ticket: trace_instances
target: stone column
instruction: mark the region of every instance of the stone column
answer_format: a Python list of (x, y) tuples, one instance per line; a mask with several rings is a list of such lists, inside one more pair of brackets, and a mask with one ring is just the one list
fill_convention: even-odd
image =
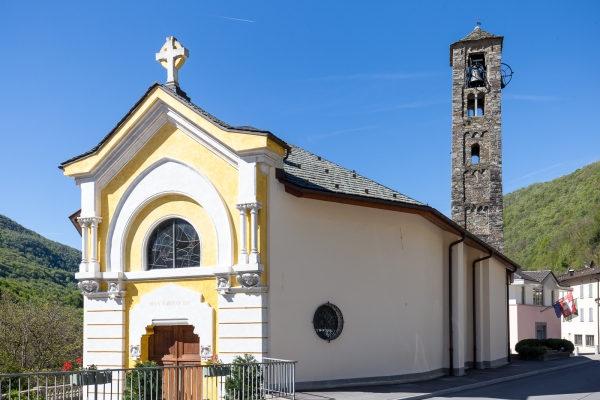
[(79, 269), (79, 272), (88, 272), (88, 227), (89, 219), (80, 217), (77, 219), (81, 226), (82, 230), (82, 246), (81, 250), (82, 254), (82, 258)]
[(257, 218), (258, 214), (258, 210), (262, 207), (262, 203), (258, 202), (253, 203), (249, 203), (248, 208), (250, 209), (251, 221), (251, 248), (249, 256), (249, 264), (260, 264), (260, 255), (258, 251), (258, 222)]
[(91, 255), (89, 263), (89, 268), (90, 272), (99, 272), (100, 268), (98, 260), (97, 251), (98, 236), (97, 233), (98, 224), (103, 220), (99, 217), (93, 217), (89, 219), (91, 227)]
[(239, 247), (238, 264), (248, 264), (247, 241), (247, 210), (248, 208), (246, 204), (237, 204), (236, 207), (240, 212), (240, 224)]

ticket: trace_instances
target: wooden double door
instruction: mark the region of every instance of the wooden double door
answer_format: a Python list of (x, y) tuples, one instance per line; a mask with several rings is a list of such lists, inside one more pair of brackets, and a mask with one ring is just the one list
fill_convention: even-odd
[(169, 367), (186, 366), (185, 368), (168, 368), (164, 370), (162, 380), (163, 399), (176, 399), (197, 400), (202, 399), (202, 375), (199, 338), (193, 331), (194, 326), (182, 326), (160, 326), (154, 327), (154, 332), (149, 338), (149, 360), (157, 362), (161, 366)]
[(160, 326), (154, 327), (154, 333), (149, 338), (149, 360), (157, 362), (161, 366), (200, 365), (201, 361), (199, 339), (198, 335), (193, 333), (194, 327), (189, 325), (182, 325), (180, 326)]

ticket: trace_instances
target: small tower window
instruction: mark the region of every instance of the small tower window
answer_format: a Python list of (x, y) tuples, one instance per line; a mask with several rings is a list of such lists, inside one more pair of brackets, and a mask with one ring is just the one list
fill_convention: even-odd
[(467, 96), (467, 116), (470, 117), (474, 117), (475, 115), (475, 97), (473, 93), (472, 93)]
[(467, 96), (467, 117), (482, 116), (485, 114), (485, 95), (482, 93), (474, 94), (472, 93)]
[(471, 148), (471, 160), (472, 164), (477, 164), (479, 163), (480, 155), (480, 147), (478, 144), (474, 144)]
[(485, 112), (484, 113), (485, 101), (485, 97), (483, 93), (479, 93), (475, 99), (475, 112), (476, 116), (483, 116)]

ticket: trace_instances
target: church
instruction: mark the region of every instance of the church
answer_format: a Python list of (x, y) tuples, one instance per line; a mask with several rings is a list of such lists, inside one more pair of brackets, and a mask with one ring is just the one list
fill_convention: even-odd
[(89, 151), (63, 162), (59, 168), (81, 188), (81, 209), (70, 217), (82, 236), (82, 260), (76, 278), (84, 295), (84, 364), (108, 368), (132, 368), (137, 361), (153, 360), (162, 365), (198, 365), (215, 353), (226, 363), (243, 354), (296, 361), (297, 389), (418, 381), (445, 375), (463, 375), (468, 368), (492, 368), (509, 363), (508, 286), (518, 265), (502, 254), (500, 61), (503, 39), (478, 28), (450, 46), (450, 63), (453, 68), (452, 114), (452, 217), (284, 140), (286, 132), (274, 133), (249, 126), (231, 126), (193, 103), (179, 85), (178, 72), (190, 53), (176, 38), (170, 36), (155, 57), (167, 70), (167, 82), (153, 84), (103, 139)]

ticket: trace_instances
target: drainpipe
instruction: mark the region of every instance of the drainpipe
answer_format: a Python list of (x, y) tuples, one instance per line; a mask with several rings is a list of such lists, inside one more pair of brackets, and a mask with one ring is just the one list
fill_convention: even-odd
[(452, 248), (453, 246), (462, 242), (465, 240), (465, 235), (463, 232), (461, 239), (451, 243), (449, 246), (449, 310), (449, 358), (450, 372), (450, 376), (454, 376), (453, 347), (453, 313), (452, 308), (453, 304), (452, 299), (453, 294), (452, 277)]
[(492, 257), (494, 253), (490, 252), (488, 256), (474, 260), (472, 264), (472, 276), (473, 282), (472, 289), (473, 311), (473, 368), (476, 369), (477, 361), (477, 327), (476, 322), (477, 324), (476, 311), (476, 290), (475, 279), (476, 263), (483, 261)]
[(507, 332), (507, 362), (509, 363), (511, 362), (510, 357), (510, 328), (509, 307), (509, 294), (510, 274), (511, 272), (507, 270), (506, 273), (506, 310)]
[[(599, 353), (600, 337), (600, 312), (597, 312), (597, 316), (596, 316), (598, 328), (597, 329), (597, 339), (598, 337), (595, 347), (595, 353), (597, 354)], [(600, 304), (600, 280), (595, 277), (591, 277), (597, 281), (597, 292), (598, 296), (595, 300), (597, 304), (597, 310), (599, 310)]]

